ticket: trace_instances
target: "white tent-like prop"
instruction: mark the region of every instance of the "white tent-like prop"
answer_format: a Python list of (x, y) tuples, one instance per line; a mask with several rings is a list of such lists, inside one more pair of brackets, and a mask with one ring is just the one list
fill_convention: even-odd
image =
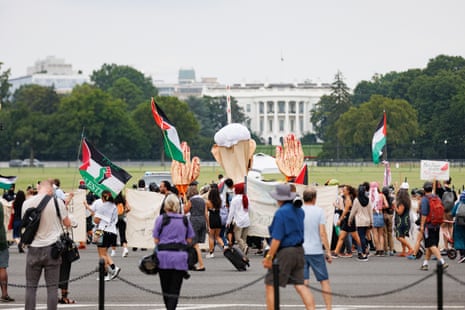
[(252, 168), (251, 170), (259, 172), (263, 174), (269, 174), (267, 173), (275, 174), (279, 174), (280, 172), (275, 159), (274, 157), (261, 153), (254, 154)]

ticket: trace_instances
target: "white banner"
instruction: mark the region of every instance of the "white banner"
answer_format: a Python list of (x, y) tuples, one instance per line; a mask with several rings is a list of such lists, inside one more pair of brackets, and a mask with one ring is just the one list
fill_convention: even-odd
[(448, 180), (449, 178), (449, 162), (445, 161), (435, 161), (421, 160), (421, 172), (420, 179), (423, 180), (427, 180), (431, 181), (436, 180)]
[(86, 190), (79, 189), (74, 192), (74, 196), (68, 205), (68, 211), (69, 215), (72, 220), (73, 224), (77, 224), (77, 227), (72, 229), (73, 240), (76, 242), (86, 242), (87, 238), (86, 223), (86, 211), (84, 203), (86, 199)]
[[(249, 214), (251, 223), (248, 232), (249, 236), (269, 237), (268, 226), (271, 224), (274, 214), (278, 207), (276, 201), (270, 196), (270, 192), (274, 190), (275, 186), (280, 182), (265, 182), (251, 178), (247, 178), (247, 193), (249, 200)], [(333, 202), (337, 199), (338, 190), (338, 186), (317, 186), (317, 205), (325, 210), (326, 218), (326, 228), (329, 241), (331, 240), (332, 234), (332, 229), (334, 213), (334, 209)], [(297, 192), (302, 196), (303, 191), (307, 186), (305, 185), (295, 184), (297, 188)]]
[(126, 189), (126, 198), (127, 202), (131, 208), (131, 211), (127, 213), (127, 225), (126, 234), (129, 247), (148, 248), (154, 248), (154, 243), (152, 233), (155, 221), (159, 214), (162, 201), (163, 201), (164, 195), (155, 192), (145, 191), (140, 191), (132, 189)]

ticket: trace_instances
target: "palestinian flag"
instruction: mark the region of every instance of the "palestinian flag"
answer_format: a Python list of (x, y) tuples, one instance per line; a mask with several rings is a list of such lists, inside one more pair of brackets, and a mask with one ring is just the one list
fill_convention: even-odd
[(17, 177), (15, 176), (4, 176), (0, 175), (0, 189), (4, 189), (6, 190), (10, 189), (13, 184), (15, 184)]
[(79, 171), (85, 182), (87, 188), (95, 194), (100, 197), (103, 190), (109, 190), (115, 198), (121, 191), (132, 176), (123, 169), (114, 164), (105, 156), (101, 153), (91, 144), (84, 138), (82, 141), (82, 160), (83, 164), (79, 167)]
[(307, 165), (305, 164), (299, 174), (295, 179), (294, 183), (306, 185), (308, 185), (308, 172)]
[(379, 123), (375, 132), (373, 136), (372, 143), (372, 153), (373, 163), (378, 164), (383, 153), (383, 149), (386, 145), (387, 128), (386, 123), (386, 114), (384, 111), (383, 116), (383, 117)]
[(185, 162), (181, 148), (179, 137), (176, 129), (168, 119), (165, 114), (161, 109), (155, 102), (152, 97), (151, 105), (152, 113), (156, 123), (161, 129), (163, 134), (164, 139), (164, 143), (165, 153), (173, 160), (183, 163)]

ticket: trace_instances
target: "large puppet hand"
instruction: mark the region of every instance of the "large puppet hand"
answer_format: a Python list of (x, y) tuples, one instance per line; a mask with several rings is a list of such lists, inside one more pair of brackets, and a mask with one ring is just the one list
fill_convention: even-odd
[(186, 163), (181, 163), (177, 161), (172, 160), (171, 171), (172, 179), (174, 184), (178, 185), (185, 184), (189, 184), (193, 181), (197, 179), (200, 173), (200, 159), (195, 156), (191, 162), (191, 158), (190, 148), (186, 142), (181, 142), (181, 148), (185, 162)]
[(302, 147), (300, 141), (296, 138), (294, 134), (288, 134), (284, 139), (284, 143), (283, 147), (279, 146), (276, 147), (276, 162), (279, 169), (285, 176), (289, 177), (293, 177), (297, 176), (302, 168), (304, 160), (304, 156)]

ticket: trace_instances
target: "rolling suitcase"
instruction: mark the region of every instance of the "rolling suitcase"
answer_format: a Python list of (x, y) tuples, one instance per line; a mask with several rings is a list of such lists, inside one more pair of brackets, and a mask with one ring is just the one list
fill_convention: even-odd
[(238, 271), (246, 271), (248, 266), (250, 266), (249, 259), (244, 255), (240, 249), (236, 247), (231, 247), (233, 248), (228, 248), (224, 250), (224, 255), (234, 266)]

